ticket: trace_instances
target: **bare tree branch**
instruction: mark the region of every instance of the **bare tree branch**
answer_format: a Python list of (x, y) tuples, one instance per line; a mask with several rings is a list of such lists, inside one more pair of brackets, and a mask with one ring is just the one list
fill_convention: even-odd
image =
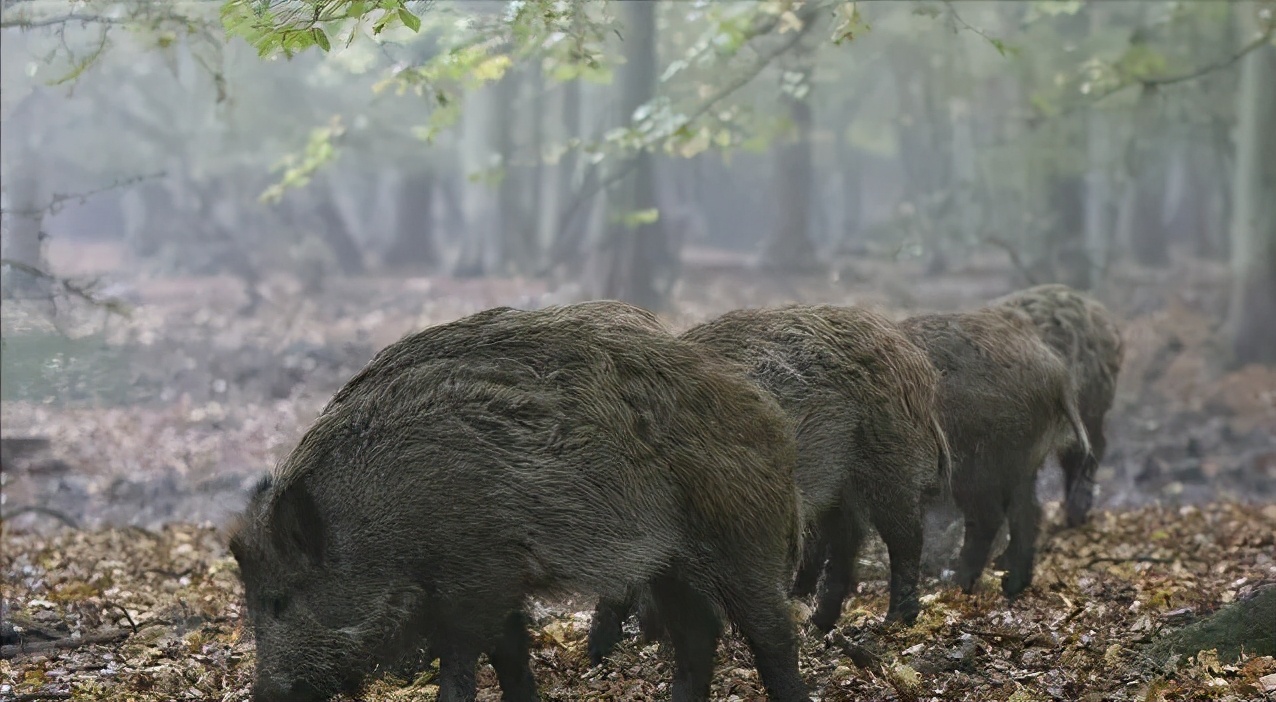
[[(815, 15), (821, 7), (818, 3), (810, 3), (797, 15), (803, 26), (785, 40), (766, 52), (762, 52), (748, 69), (740, 72), (712, 93), (670, 132), (675, 132), (691, 124), (710, 111), (720, 102), (749, 83), (777, 58), (793, 48), (807, 35), (814, 24)], [(632, 172), (639, 162), (637, 156), (630, 156), (605, 178), (586, 178), (586, 184), (577, 193), (560, 220), (564, 229), (588, 201), (599, 193), (614, 185)], [(578, 237), (560, 239), (548, 259), (550, 267), (557, 265), (568, 251), (579, 244)], [(766, 34), (779, 25), (781, 20), (778, 16), (754, 28), (748, 39)], [(640, 149), (645, 149), (653, 144), (645, 142)]]
[(96, 24), (101, 25), (125, 25), (135, 21), (130, 19), (77, 13), (69, 14), (38, 19), (24, 16), (0, 19), (0, 29), (32, 29), (64, 25), (78, 22), (84, 25)]
[(1245, 56), (1270, 42), (1276, 34), (1276, 24), (1271, 24), (1261, 36), (1248, 43), (1232, 55), (1220, 60), (1181, 74), (1135, 79), (1112, 86), (1090, 97), (1067, 106), (1055, 114), (1037, 122), (1036, 127), (1053, 119), (1064, 117), (1089, 108), (1110, 97), (1134, 87), (1139, 86), (1146, 90), (1196, 80), (1212, 73), (1227, 69), (1238, 62)]
[(77, 284), (67, 279), (55, 275), (23, 262), (5, 258), (0, 258), (0, 266), (6, 266), (39, 279), (53, 283), (70, 295), (96, 306), (104, 308), (109, 312), (128, 317), (130, 313), (128, 306), (121, 300), (114, 298), (101, 298), (94, 294), (90, 286)]
[(1248, 54), (1270, 42), (1276, 32), (1276, 24), (1272, 24), (1259, 38), (1247, 44), (1234, 54), (1217, 62), (1203, 66), (1195, 70), (1179, 75), (1143, 79), (1138, 82), (1145, 87), (1151, 87), (1167, 85), (1194, 80), (1213, 72), (1225, 69), (1236, 63)]
[(990, 237), (983, 238), (983, 243), (1002, 249), (1008, 254), (1012, 264), (1026, 280), (1029, 285), (1038, 285), (1040, 281), (1038, 281), (1028, 265), (1025, 264), (1016, 247), (998, 237)]
[(149, 180), (165, 177), (166, 172), (157, 172), (157, 173), (138, 175), (126, 179), (114, 181), (106, 186), (80, 193), (60, 194), (54, 194), (44, 206), (36, 208), (0, 210), (0, 214), (24, 216), (30, 217), (40, 214), (55, 214), (69, 201), (78, 201), (82, 204), (92, 196), (120, 188), (126, 187)]

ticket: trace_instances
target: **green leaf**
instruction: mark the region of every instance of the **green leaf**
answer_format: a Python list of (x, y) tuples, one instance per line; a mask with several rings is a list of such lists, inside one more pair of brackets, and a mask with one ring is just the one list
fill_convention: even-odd
[(322, 28), (315, 27), (311, 30), (314, 42), (325, 52), (329, 52), (331, 47), (328, 37)]
[(1033, 9), (1042, 15), (1046, 16), (1075, 15), (1082, 9), (1083, 4), (1078, 0), (1052, 1), (1046, 1), (1042, 0), (1034, 3)]
[(398, 17), (403, 24), (414, 32), (419, 32), (421, 25), (421, 19), (406, 9), (401, 6), (398, 10)]
[(1132, 79), (1137, 80), (1164, 74), (1168, 67), (1168, 61), (1162, 53), (1148, 45), (1143, 43), (1138, 43), (1130, 46), (1122, 57), (1118, 59), (1116, 66), (1119, 73)]
[(512, 65), (512, 61), (509, 56), (501, 55), (485, 58), (473, 68), (471, 74), (474, 79), (483, 82), (491, 82), (499, 80)]
[(868, 24), (864, 22), (859, 12), (857, 2), (845, 2), (837, 7), (836, 13), (837, 23), (833, 31), (832, 38), (834, 44), (839, 45), (846, 41), (854, 40), (856, 35), (870, 29)]
[(624, 226), (631, 229), (641, 226), (656, 223), (659, 219), (659, 210), (656, 208), (651, 208), (640, 210), (632, 211), (620, 214), (617, 218), (617, 221)]
[(346, 18), (360, 20), (369, 10), (367, 0), (351, 0), (347, 6), (346, 11)]
[(298, 188), (307, 185), (315, 173), (334, 159), (338, 153), (334, 141), (345, 133), (345, 128), (339, 115), (334, 115), (327, 126), (313, 129), (310, 134), (307, 145), (301, 154), (286, 154), (274, 170), (283, 170), (283, 174), (278, 182), (271, 185), (259, 195), (258, 200), (263, 203), (279, 202), (288, 188)]
[(937, 5), (927, 4), (923, 4), (913, 8), (913, 14), (915, 15), (933, 18), (937, 17), (941, 14), (941, 10)]

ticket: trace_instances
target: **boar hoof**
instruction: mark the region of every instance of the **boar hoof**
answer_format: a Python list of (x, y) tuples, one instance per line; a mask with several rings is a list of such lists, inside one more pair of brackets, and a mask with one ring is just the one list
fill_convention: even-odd
[(901, 605), (898, 609), (888, 612), (885, 621), (888, 624), (899, 622), (907, 626), (912, 626), (918, 617), (920, 612), (920, 603), (917, 601), (910, 601)]
[(1002, 588), (1004, 595), (1008, 598), (1012, 599), (1016, 597), (1029, 587), (1032, 581), (1032, 573), (1024, 574), (1009, 572), (1002, 579)]

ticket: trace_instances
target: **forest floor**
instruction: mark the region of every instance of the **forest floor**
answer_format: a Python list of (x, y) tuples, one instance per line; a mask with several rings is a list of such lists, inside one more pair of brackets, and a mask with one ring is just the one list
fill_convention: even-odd
[[(0, 699), (246, 700), (254, 651), (239, 616), (241, 592), (221, 528), (243, 506), (246, 489), (288, 451), (328, 396), (381, 347), (412, 330), (499, 304), (529, 307), (560, 300), (536, 280), (338, 279), (319, 292), (305, 293), (283, 276), (265, 286), (266, 302), (250, 317), (238, 313), (246, 298), (232, 279), (133, 280), (124, 291), (134, 310), (127, 320), (77, 308), (51, 326), (39, 304), (6, 303), (4, 318), (2, 553), (4, 650), (0, 658)], [(803, 633), (802, 671), (821, 700), (1276, 700), (1276, 661), (1269, 657), (1224, 664), (1205, 654), (1164, 663), (1144, 658), (1140, 648), (1162, 628), (1178, 626), (1276, 581), (1276, 369), (1224, 369), (1217, 340), (1226, 276), (1199, 262), (1172, 270), (1117, 274), (1098, 294), (1122, 318), (1127, 347), (1095, 518), (1081, 530), (1058, 528), (1058, 469), (1047, 465), (1040, 482), (1048, 520), (1034, 586), (1012, 605), (1003, 600), (991, 569), (977, 594), (965, 597), (934, 577), (926, 582), (922, 616), (912, 628), (881, 626), (886, 600), (880, 542), (864, 558), (864, 581), (832, 637)], [(898, 316), (921, 310), (971, 307), (1014, 287), (1005, 268), (976, 261), (945, 276), (924, 277), (915, 266), (874, 262), (844, 266), (837, 278), (778, 280), (748, 272), (705, 269), (678, 293), (669, 321), (676, 329), (734, 307), (797, 301), (866, 304)], [(610, 663), (591, 669), (582, 650), (590, 602), (539, 603), (533, 664), (545, 698), (643, 700), (666, 695), (671, 670), (654, 645), (626, 644)], [(747, 651), (731, 636), (720, 650), (714, 700), (763, 700)], [(365, 700), (432, 700), (431, 670), (412, 681), (383, 679), (365, 691)], [(500, 699), (491, 669), (482, 667), (480, 700)]]

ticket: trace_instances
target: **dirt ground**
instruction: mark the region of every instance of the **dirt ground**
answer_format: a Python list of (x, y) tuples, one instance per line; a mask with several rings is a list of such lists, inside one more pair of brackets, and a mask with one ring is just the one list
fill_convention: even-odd
[[(133, 307), (128, 319), (63, 303), (55, 327), (42, 304), (6, 302), (3, 317), (3, 515), (4, 655), (0, 657), (0, 699), (246, 700), (253, 657), (250, 637), (241, 626), (238, 583), (220, 529), (243, 504), (248, 487), (286, 453), (328, 397), (381, 347), (410, 331), (499, 304), (530, 307), (572, 299), (566, 291), (547, 292), (543, 281), (371, 278), (331, 280), (320, 293), (303, 295), (297, 281), (281, 275), (262, 285), (266, 300), (252, 317), (238, 313), (248, 298), (233, 278), (121, 279), (109, 289)], [(882, 628), (885, 603), (880, 547), (865, 556), (865, 580), (831, 638), (803, 635), (802, 670), (821, 700), (1262, 700), (1276, 664), (1269, 656), (1226, 665), (1203, 654), (1160, 666), (1139, 653), (1159, 629), (1180, 625), (1276, 580), (1276, 368), (1225, 369), (1218, 333), (1226, 296), (1226, 271), (1197, 262), (1179, 262), (1172, 271), (1120, 271), (1096, 293), (1122, 318), (1127, 348), (1094, 523), (1076, 531), (1058, 529), (1058, 469), (1047, 465), (1040, 483), (1049, 523), (1035, 583), (1024, 598), (1008, 607), (990, 570), (979, 594), (967, 598), (933, 577), (926, 583), (923, 615), (912, 628)], [(782, 279), (714, 264), (694, 255), (667, 319), (677, 329), (735, 307), (799, 301), (868, 305), (898, 317), (918, 311), (971, 307), (1016, 287), (1012, 272), (997, 258), (972, 260), (946, 275), (924, 278), (917, 264), (849, 260), (831, 277)], [(582, 649), (589, 602), (539, 603), (535, 668), (545, 699), (649, 699), (666, 694), (671, 670), (654, 645), (628, 644), (612, 663), (590, 669)], [(762, 700), (748, 655), (734, 637), (722, 644), (714, 700)], [(364, 700), (432, 700), (431, 671), (413, 681), (385, 679), (367, 689)], [(60, 269), (89, 274), (107, 255), (55, 250)], [(480, 699), (500, 699), (490, 668), (483, 667)]]

